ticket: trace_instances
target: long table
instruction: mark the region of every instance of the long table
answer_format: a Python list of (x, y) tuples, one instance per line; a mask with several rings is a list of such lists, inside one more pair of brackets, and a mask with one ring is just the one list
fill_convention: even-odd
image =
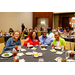
[[(49, 46), (46, 48), (48, 49), (44, 51), (43, 52), (39, 46), (34, 46), (38, 49), (35, 50), (38, 52), (42, 52), (43, 54), (43, 56), (41, 57), (35, 58), (32, 54), (31, 56), (27, 56), (26, 53), (26, 52), (30, 52), (34, 51), (25, 47), (23, 47), (21, 48), (28, 50), (24, 52), (22, 52), (26, 55), (20, 56), (20, 59), (25, 59), (25, 62), (38, 62), (39, 58), (43, 58), (44, 60), (44, 62), (57, 62), (54, 60), (56, 57), (60, 57), (65, 58), (65, 53), (64, 53), (60, 55), (50, 52), (50, 49), (53, 47)], [(13, 59), (13, 57), (11, 57), (7, 59), (1, 59), (2, 57), (0, 55), (0, 62), (14, 62)], [(75, 55), (74, 58), (75, 60)], [(66, 51), (67, 51), (67, 50), (66, 49)]]

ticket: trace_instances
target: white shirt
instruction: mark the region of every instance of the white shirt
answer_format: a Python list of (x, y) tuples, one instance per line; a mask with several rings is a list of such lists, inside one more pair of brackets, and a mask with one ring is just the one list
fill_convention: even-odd
[(59, 41), (56, 41), (56, 45), (59, 45)]
[(50, 33), (49, 36), (51, 36), (54, 40), (55, 36), (54, 38), (54, 33)]

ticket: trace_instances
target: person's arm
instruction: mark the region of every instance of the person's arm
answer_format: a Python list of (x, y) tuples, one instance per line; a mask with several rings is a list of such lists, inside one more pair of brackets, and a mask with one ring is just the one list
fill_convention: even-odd
[(27, 44), (29, 41), (29, 37), (27, 38), (26, 39), (23, 45), (23, 46), (27, 46)]
[(40, 44), (44, 43), (43, 42), (41, 37), (40, 35), (39, 40)]
[(15, 47), (10, 45), (11, 43), (11, 39), (8, 39), (6, 43), (5, 50), (12, 49)]
[(52, 44), (50, 43), (53, 42), (53, 38), (51, 37), (49, 38), (48, 39), (46, 43), (48, 45)]

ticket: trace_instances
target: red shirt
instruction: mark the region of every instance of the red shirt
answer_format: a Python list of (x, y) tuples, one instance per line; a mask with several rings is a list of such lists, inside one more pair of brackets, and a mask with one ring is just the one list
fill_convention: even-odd
[(30, 43), (30, 45), (39, 45), (39, 41), (38, 40), (32, 41), (34, 40), (30, 40), (32, 39), (28, 36), (25, 41), (23, 46), (27, 46), (27, 43)]

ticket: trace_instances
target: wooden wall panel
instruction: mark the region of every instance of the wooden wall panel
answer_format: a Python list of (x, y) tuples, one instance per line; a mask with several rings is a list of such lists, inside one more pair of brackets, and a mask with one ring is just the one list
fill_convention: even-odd
[(59, 27), (63, 26), (62, 25), (62, 18), (65, 17), (71, 17), (69, 18), (74, 17), (75, 17), (74, 13), (66, 13), (62, 14), (59, 14)]
[(53, 12), (33, 12), (33, 30), (37, 25), (37, 18), (46, 17), (50, 18), (49, 19), (49, 25), (48, 26), (52, 28), (53, 18)]

